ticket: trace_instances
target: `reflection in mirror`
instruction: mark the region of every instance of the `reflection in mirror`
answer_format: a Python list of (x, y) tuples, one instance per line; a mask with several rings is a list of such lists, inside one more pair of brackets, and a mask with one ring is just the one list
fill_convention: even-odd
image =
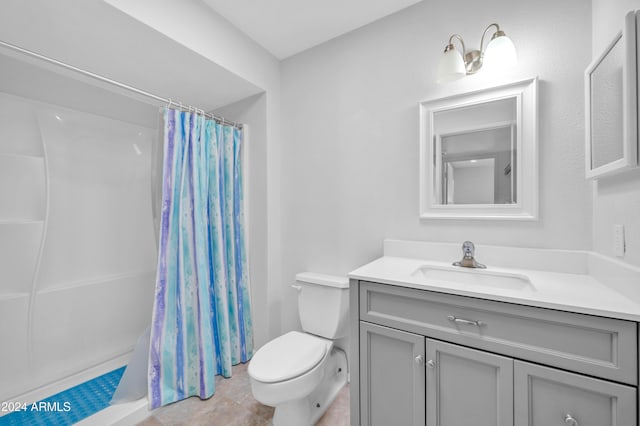
[(591, 168), (594, 169), (623, 158), (623, 117), (622, 113), (623, 87), (623, 57), (622, 44), (619, 38), (609, 52), (602, 60), (599, 65), (590, 76), (591, 82), (592, 99), (590, 115), (594, 118), (591, 122)]
[(421, 218), (471, 218), (536, 219), (537, 212), (537, 78), (468, 94), (458, 95), (421, 103), (422, 130), (421, 141)]
[(476, 159), (457, 161), (448, 161), (444, 162), (444, 176), (443, 180), (445, 185), (443, 192), (445, 197), (442, 204), (492, 204), (495, 197), (494, 182), (495, 171), (494, 173), (495, 161), (492, 157), (485, 159)]
[(434, 172), (434, 193), (441, 204), (511, 204), (517, 201), (517, 168), (516, 96), (476, 105), (440, 111), (434, 114), (434, 149), (436, 157)]

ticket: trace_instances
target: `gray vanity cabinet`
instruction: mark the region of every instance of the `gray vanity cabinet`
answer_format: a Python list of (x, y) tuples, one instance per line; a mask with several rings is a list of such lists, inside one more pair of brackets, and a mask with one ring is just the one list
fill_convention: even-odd
[(430, 339), (423, 336), (365, 322), (360, 325), (360, 341), (363, 348), (360, 353), (361, 391), (360, 405), (361, 423), (368, 425), (401, 425), (422, 426), (426, 424), (441, 426), (459, 426), (467, 423), (467, 419), (474, 418), (474, 426), (511, 426), (513, 419), (513, 406), (500, 401), (511, 398), (513, 387), (513, 359)]
[(637, 426), (638, 382), (638, 326), (636, 322), (448, 294), (364, 281), (352, 280), (350, 286), (351, 332), (352, 337), (351, 366), (351, 425), (508, 426)]
[(423, 336), (369, 323), (362, 323), (360, 327), (360, 339), (362, 347), (367, 349), (360, 352), (360, 368), (362, 380), (362, 393), (360, 410), (362, 414), (362, 424), (383, 426), (394, 425), (421, 426), (425, 424), (425, 379), (423, 363), (425, 352), (425, 340)]
[(513, 388), (513, 359), (431, 339), (426, 339), (426, 374), (427, 390), (426, 409), (427, 425), (442, 426), (458, 426), (470, 424), (468, 419), (473, 419), (473, 426), (513, 426), (513, 405), (505, 402), (511, 400)]

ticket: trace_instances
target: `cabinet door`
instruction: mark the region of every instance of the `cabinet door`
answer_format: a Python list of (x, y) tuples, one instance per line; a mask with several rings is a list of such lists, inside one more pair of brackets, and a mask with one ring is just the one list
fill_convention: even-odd
[(424, 357), (424, 337), (418, 335), (364, 322), (360, 322), (360, 399), (361, 425), (395, 425), (425, 425), (425, 388)]
[(514, 386), (515, 426), (623, 426), (636, 425), (636, 388), (609, 382), (530, 363), (515, 361)]
[(427, 385), (427, 426), (459, 426), (463, 425), (486, 426), (513, 426), (513, 359), (430, 339), (426, 339), (427, 369), (426, 375)]

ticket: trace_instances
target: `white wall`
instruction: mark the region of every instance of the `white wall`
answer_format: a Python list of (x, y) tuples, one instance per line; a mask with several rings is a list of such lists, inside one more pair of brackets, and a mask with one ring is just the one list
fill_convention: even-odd
[[(626, 241), (626, 254), (622, 260), (640, 267), (640, 200), (640, 169), (619, 176), (603, 178), (593, 183), (593, 250), (614, 257), (613, 244), (613, 225), (618, 224), (625, 225)], [(592, 51), (593, 57), (597, 57), (613, 38), (622, 27), (624, 17), (628, 11), (640, 9), (640, 0), (592, 0), (593, 16)]]
[[(281, 261), (281, 211), (280, 120), (280, 64), (278, 60), (223, 18), (198, 0), (147, 0), (132, 2), (125, 0), (105, 0), (110, 4), (198, 54), (259, 88), (263, 92), (266, 111), (266, 124), (255, 129), (252, 138), (256, 143), (265, 144), (255, 152), (265, 157), (258, 159), (252, 154), (252, 162), (263, 162), (264, 166), (253, 171), (253, 179), (265, 183), (254, 190), (250, 186), (250, 197), (261, 201), (253, 202), (251, 216), (257, 220), (265, 220), (263, 230), (266, 244), (250, 247), (252, 259), (263, 259), (268, 267), (257, 266), (259, 273), (252, 269), (252, 279), (256, 287), (262, 285), (266, 286), (265, 293), (269, 295), (269, 299), (253, 296), (254, 306), (262, 303), (263, 310), (259, 306), (255, 312), (269, 316), (255, 318), (253, 323), (259, 323), (267, 327), (269, 336), (274, 337), (283, 331), (280, 317), (281, 303), (280, 299), (281, 281), (280, 269)], [(241, 120), (253, 116), (251, 111), (253, 102), (239, 104), (229, 108), (229, 118)], [(225, 83), (210, 79), (211, 86)], [(249, 225), (254, 231), (263, 225)], [(265, 131), (264, 135), (257, 137), (257, 131)], [(261, 191), (265, 191), (265, 199), (261, 198)]]
[[(522, 2), (491, 0), (485, 2), (428, 0), (282, 62), (283, 174), (283, 289), (289, 308), (282, 311), (285, 324), (292, 328), (298, 326), (294, 292), (284, 290), (298, 271), (309, 270), (342, 275), (382, 254), (383, 238), (459, 242), (469, 239), (479, 244), (478, 257), (482, 259), (482, 244), (515, 246), (590, 249), (590, 186), (584, 179), (584, 127), (582, 74), (590, 59), (591, 4), (582, 0)], [(516, 69), (501, 78), (511, 80), (539, 75), (540, 79), (540, 220), (536, 222), (418, 220), (418, 106), (419, 101), (488, 85), (491, 77), (479, 75), (443, 86), (436, 85), (436, 64), (451, 33), (461, 33), (469, 47), (478, 47), (484, 27), (497, 21), (516, 44), (520, 61)]]

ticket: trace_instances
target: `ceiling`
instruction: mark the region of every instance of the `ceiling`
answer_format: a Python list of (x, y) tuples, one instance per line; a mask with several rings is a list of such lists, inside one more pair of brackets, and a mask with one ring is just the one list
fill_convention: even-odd
[(421, 1), (420, 0), (233, 0), (201, 0), (279, 59), (283, 59), (377, 20)]

